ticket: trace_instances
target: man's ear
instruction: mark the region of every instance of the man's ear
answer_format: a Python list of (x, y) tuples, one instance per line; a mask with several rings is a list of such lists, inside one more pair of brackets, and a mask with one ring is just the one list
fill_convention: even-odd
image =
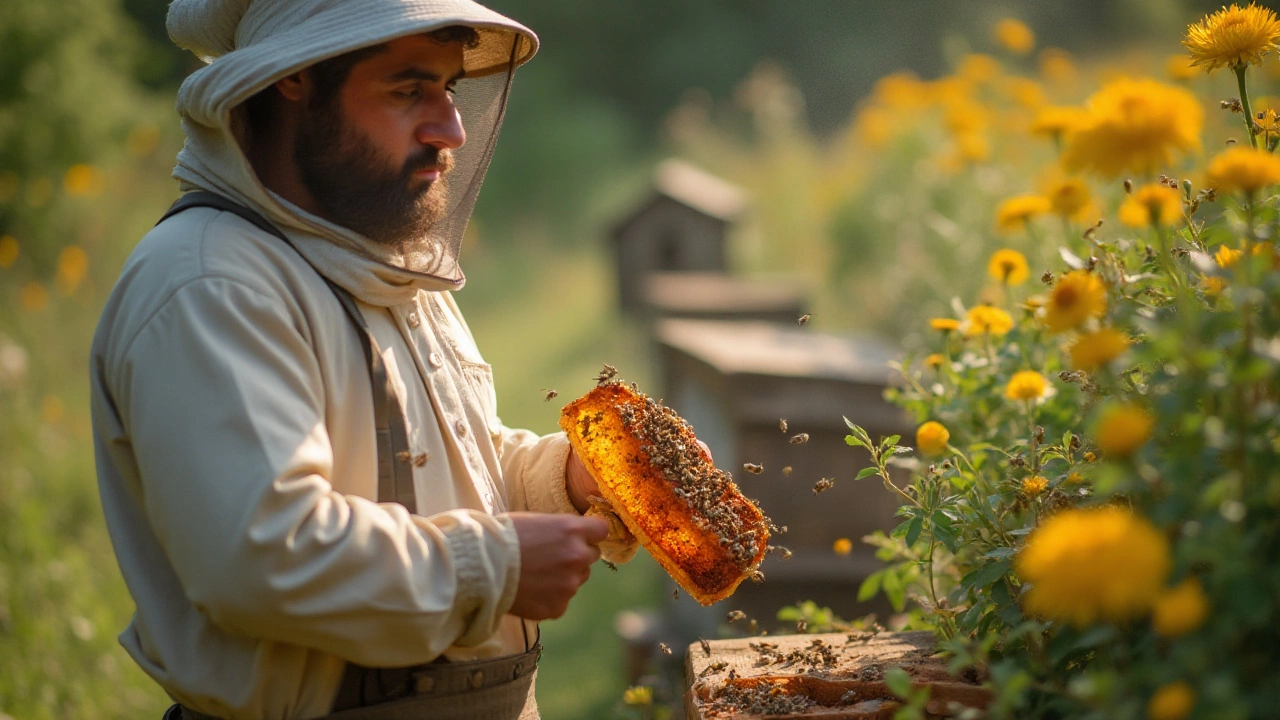
[(313, 82), (312, 75), (307, 68), (279, 80), (275, 83), (275, 87), (286, 100), (296, 102), (306, 101), (312, 92)]

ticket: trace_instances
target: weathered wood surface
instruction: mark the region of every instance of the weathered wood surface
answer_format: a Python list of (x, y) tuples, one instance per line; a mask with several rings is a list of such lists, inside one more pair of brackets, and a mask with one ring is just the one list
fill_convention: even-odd
[(753, 718), (847, 720), (889, 720), (900, 706), (883, 681), (885, 670), (901, 666), (913, 680), (913, 685), (930, 687), (929, 713), (946, 717), (955, 703), (975, 707), (986, 706), (990, 695), (975, 684), (949, 676), (944, 661), (934, 657), (934, 638), (929, 632), (874, 633), (797, 635), (723, 640), (691, 644), (686, 657), (687, 687), (685, 702), (687, 720), (747, 720)]

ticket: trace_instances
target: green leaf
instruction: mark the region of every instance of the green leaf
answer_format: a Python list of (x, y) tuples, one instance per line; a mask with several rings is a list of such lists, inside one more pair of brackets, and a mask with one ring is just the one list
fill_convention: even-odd
[(996, 547), (984, 554), (982, 557), (988, 559), (1004, 559), (1012, 557), (1017, 551), (1011, 547)]
[(885, 571), (881, 584), (883, 590), (887, 598), (896, 612), (902, 612), (905, 607), (906, 592), (902, 580), (898, 572), (897, 568), (890, 568)]
[(846, 417), (848, 416), (841, 416), (846, 425), (849, 429), (856, 432), (862, 430), (859, 426), (855, 424)]
[(860, 480), (878, 473), (878, 468), (874, 467), (868, 467), (863, 469), (856, 475), (855, 480)]
[(911, 678), (902, 667), (891, 667), (885, 671), (884, 680), (887, 687), (899, 697), (903, 699), (909, 699), (911, 688)]
[(915, 517), (910, 523), (905, 536), (905, 542), (908, 547), (914, 546), (922, 531), (923, 527), (923, 517)]
[(972, 573), (964, 579), (970, 587), (979, 588), (985, 587), (995, 582), (1000, 579), (1008, 572), (1010, 565), (1010, 560), (999, 560), (985, 565)]
[(875, 596), (880, 590), (882, 578), (884, 574), (884, 569), (873, 573), (866, 578), (861, 584), (857, 593), (857, 601), (864, 602)]
[(866, 447), (864, 443), (860, 440), (852, 435), (847, 435), (844, 439), (846, 444), (850, 446), (862, 447)]
[(883, 439), (881, 442), (879, 447), (883, 449), (883, 448), (894, 445), (901, 439), (901, 435), (892, 435)]

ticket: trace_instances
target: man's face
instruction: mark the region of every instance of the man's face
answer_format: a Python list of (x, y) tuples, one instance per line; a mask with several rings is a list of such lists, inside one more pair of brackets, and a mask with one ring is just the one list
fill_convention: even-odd
[(326, 218), (391, 248), (402, 249), (421, 238), (447, 209), (446, 175), (454, 163), (450, 151), (462, 145), (466, 137), (453, 101), (453, 85), (462, 76), (463, 48), (457, 43), (443, 44), (424, 36), (412, 36), (388, 42), (385, 50), (354, 65), (335, 98), (311, 103), (293, 153), (302, 179)]

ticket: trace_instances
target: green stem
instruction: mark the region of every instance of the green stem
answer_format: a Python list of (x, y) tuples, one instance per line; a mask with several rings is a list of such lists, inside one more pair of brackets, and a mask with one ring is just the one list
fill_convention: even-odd
[(1246, 77), (1246, 70), (1247, 66), (1244, 62), (1233, 67), (1237, 77), (1241, 103), (1251, 147), (1257, 149), (1256, 137), (1254, 129), (1254, 117), (1251, 108), (1247, 90)]

